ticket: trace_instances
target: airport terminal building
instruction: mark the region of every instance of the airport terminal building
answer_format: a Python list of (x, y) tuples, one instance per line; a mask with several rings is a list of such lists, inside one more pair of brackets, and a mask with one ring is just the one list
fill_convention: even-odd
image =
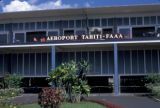
[(92, 92), (115, 93), (116, 95), (120, 93), (141, 93), (146, 91), (144, 85), (144, 77), (149, 74), (156, 73), (160, 73), (160, 5), (135, 5), (133, 6), (123, 6), (103, 7), (89, 8), (67, 9), (45, 10), (21, 12), (1, 13), (0, 16), (0, 76), (2, 77), (8, 73), (21, 75), (25, 78), (23, 86), (26, 87), (42, 87), (47, 85), (45, 79), (50, 71), (63, 62), (73, 60), (77, 62), (83, 60), (89, 61), (91, 67), (87, 77), (89, 83), (92, 88)]

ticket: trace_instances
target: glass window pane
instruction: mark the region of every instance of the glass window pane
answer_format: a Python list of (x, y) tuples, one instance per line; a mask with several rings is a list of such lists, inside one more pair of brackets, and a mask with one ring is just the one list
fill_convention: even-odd
[(42, 22), (42, 29), (47, 29), (47, 22)]
[(36, 26), (37, 29), (42, 29), (41, 22), (37, 22), (37, 26), (36, 24), (37, 28)]
[(102, 22), (102, 26), (107, 26), (107, 19), (105, 18), (103, 18), (101, 22)]
[(152, 66), (151, 61), (151, 50), (146, 50), (146, 73), (152, 73), (152, 69), (151, 66), (152, 68), (151, 64)]
[(131, 64), (130, 55), (130, 51), (125, 51), (125, 57), (124, 55), (125, 65), (125, 73), (127, 74), (131, 74)]
[(101, 74), (101, 52), (99, 51), (95, 51), (95, 67), (94, 65), (95, 69), (95, 74)]
[(69, 28), (74, 28), (74, 20), (69, 20)]
[(85, 35), (86, 34), (85, 30), (76, 30), (76, 35)]
[(18, 23), (13, 23), (12, 28), (14, 30), (18, 30)]
[(47, 73), (47, 53), (42, 53), (42, 75), (45, 75), (46, 77)]
[(118, 58), (119, 58), (118, 62), (119, 66), (118, 64), (119, 73), (121, 74), (124, 74), (124, 51), (119, 51), (118, 54)]
[(0, 44), (6, 44), (7, 42), (7, 34), (0, 34)]
[(0, 31), (4, 31), (4, 24), (0, 24)]
[(114, 55), (113, 51), (109, 51), (109, 68), (110, 66), (109, 70), (109, 74), (114, 74), (114, 56), (112, 55)]
[(29, 76), (30, 71), (29, 73), (30, 70), (29, 69), (29, 54), (25, 53), (24, 56), (24, 75)]
[(143, 22), (142, 17), (137, 17), (137, 25), (142, 25)]
[(89, 27), (93, 27), (94, 25), (94, 20), (93, 19), (89, 19), (88, 21), (88, 25)]
[(14, 42), (17, 43), (23, 43), (24, 41), (24, 35), (25, 37), (24, 33), (15, 33), (15, 38)]
[(30, 25), (30, 30), (35, 30), (35, 22), (31, 22)]
[(157, 50), (152, 50), (152, 72), (154, 73), (158, 73), (158, 54)]
[(146, 24), (150, 24), (150, 17), (144, 17), (144, 22), (145, 26)]
[(76, 26), (77, 28), (81, 28), (81, 20), (76, 20)]
[(17, 66), (17, 54), (13, 54), (11, 55), (11, 59), (12, 67), (11, 65), (12, 71), (11, 73), (13, 74), (17, 74), (18, 71)]
[(95, 62), (94, 57), (94, 52), (89, 52), (89, 59), (90, 69), (89, 74), (94, 74), (94, 60)]
[[(11, 24), (5, 24), (5, 31), (9, 31), (11, 27)], [(0, 26), (0, 28), (1, 28), (1, 27)], [(0, 31), (1, 31), (1, 30), (0, 29)]]
[(87, 21), (88, 20), (84, 19), (82, 21), (82, 27), (86, 27), (87, 23), (86, 25)]
[(107, 51), (103, 51), (102, 54), (102, 63), (103, 67), (102, 65), (103, 69), (103, 74), (108, 74), (109, 66), (109, 62), (108, 64), (109, 59), (108, 56), (108, 52)]
[(19, 23), (19, 30), (23, 30), (24, 26), (23, 27), (23, 23)]
[(18, 73), (19, 75), (23, 75), (23, 54), (18, 54)]
[(156, 16), (152, 16), (150, 17), (151, 19), (151, 24), (156, 24)]
[(69, 52), (69, 58), (70, 62), (71, 60), (75, 61), (75, 53), (73, 52)]
[(41, 72), (42, 65), (41, 64), (41, 53), (37, 53), (36, 56), (36, 75), (41, 76), (42, 75)]
[(25, 30), (29, 30), (29, 23), (25, 23)]
[(159, 25), (160, 23), (160, 16), (157, 17), (158, 23)]
[(131, 37), (130, 34), (131, 33), (130, 28), (121, 28), (119, 29), (119, 33), (121, 33), (124, 37), (125, 38), (130, 38)]
[(129, 18), (123, 18), (123, 25), (129, 25)]
[(131, 20), (131, 25), (136, 25), (136, 17), (132, 17)]
[(114, 20), (113, 18), (109, 18), (108, 21), (108, 26), (113, 26)]
[(35, 76), (35, 53), (30, 53), (30, 75)]
[(53, 21), (49, 21), (48, 23), (48, 27), (49, 29), (53, 29), (54, 27), (54, 22)]
[(65, 36), (70, 35), (74, 35), (74, 30), (64, 30), (64, 34)]
[(138, 51), (134, 50), (132, 52), (132, 73), (134, 74), (138, 73), (138, 62), (137, 58), (138, 58), (137, 52)]
[(0, 54), (0, 65), (1, 63), (0, 68), (0, 75), (3, 75), (3, 65), (4, 67), (3, 60), (3, 54)]
[(145, 73), (144, 68), (144, 51), (143, 50), (139, 50), (138, 53), (138, 66), (139, 64), (138, 68), (139, 72), (137, 73), (141, 74), (144, 74)]
[(48, 34), (48, 36), (58, 36), (58, 31), (49, 31)]
[(62, 21), (62, 27), (64, 28), (68, 28), (68, 21)]
[(122, 18), (117, 18), (116, 21), (117, 25), (122, 25)]
[(95, 19), (95, 26), (98, 27), (100, 26), (100, 19)]
[(55, 27), (53, 28), (60, 28), (61, 26), (61, 21), (55, 21), (55, 26), (54, 24)]

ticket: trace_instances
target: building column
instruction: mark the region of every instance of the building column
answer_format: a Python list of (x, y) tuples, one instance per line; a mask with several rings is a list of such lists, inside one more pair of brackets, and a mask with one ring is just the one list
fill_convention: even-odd
[(56, 57), (56, 53), (55, 46), (51, 46), (51, 70), (54, 70), (55, 68)]
[(120, 91), (119, 86), (119, 80), (118, 67), (118, 48), (117, 44), (114, 44), (114, 95), (117, 96), (118, 96), (120, 92), (119, 89)]

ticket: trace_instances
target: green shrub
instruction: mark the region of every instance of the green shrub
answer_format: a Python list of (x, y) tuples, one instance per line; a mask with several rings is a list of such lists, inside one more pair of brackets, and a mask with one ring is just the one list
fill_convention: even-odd
[(19, 76), (15, 74), (12, 75), (8, 74), (9, 75), (5, 75), (4, 80), (5, 89), (6, 88), (19, 88), (21, 83), (21, 78), (22, 80), (21, 76)]
[(153, 74), (146, 77), (147, 82), (146, 87), (150, 90), (153, 95), (159, 98), (160, 98), (160, 75), (158, 74)]

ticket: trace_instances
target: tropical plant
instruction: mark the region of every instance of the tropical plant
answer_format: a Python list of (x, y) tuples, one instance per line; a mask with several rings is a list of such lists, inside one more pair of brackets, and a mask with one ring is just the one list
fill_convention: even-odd
[(65, 88), (66, 90), (67, 95), (68, 93), (68, 100), (74, 102), (73, 100), (78, 100), (74, 98), (78, 98), (75, 96), (79, 96), (77, 97), (81, 98), (81, 94), (86, 94), (88, 95), (90, 91), (90, 87), (88, 85), (85, 77), (89, 69), (89, 65), (88, 62), (84, 61), (82, 61), (78, 63), (74, 62), (75, 61), (71, 61), (67, 63), (63, 63), (50, 73), (49, 76), (48, 80), (53, 84), (55, 85), (55, 87)]

